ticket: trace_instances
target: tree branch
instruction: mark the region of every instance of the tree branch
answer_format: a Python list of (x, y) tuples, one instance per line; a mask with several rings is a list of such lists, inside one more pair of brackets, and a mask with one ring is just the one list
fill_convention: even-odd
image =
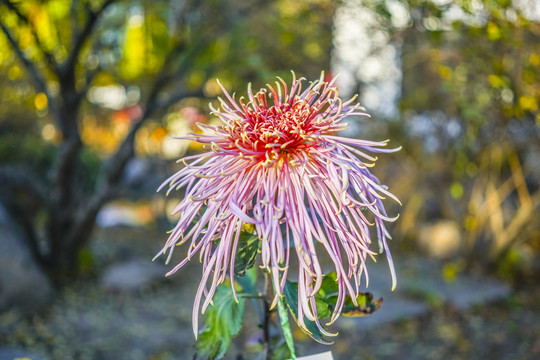
[(134, 155), (134, 141), (137, 132), (143, 124), (156, 110), (165, 108), (173, 104), (186, 97), (203, 96), (202, 89), (195, 91), (179, 91), (173, 94), (165, 100), (160, 101), (153, 105), (148, 106), (142, 116), (134, 122), (130, 130), (116, 153), (109, 160), (106, 164), (102, 175), (99, 179), (96, 192), (89, 199), (84, 207), (75, 214), (77, 226), (72, 229), (69, 235), (69, 242), (75, 242), (84, 237), (84, 232), (88, 231), (94, 225), (96, 216), (103, 205), (117, 194), (119, 189), (121, 177), (127, 163)]
[[(125, 168), (128, 162), (135, 155), (134, 143), (137, 132), (148, 119), (157, 111), (168, 107), (186, 97), (200, 97), (204, 96), (202, 89), (191, 91), (180, 89), (172, 93), (165, 100), (158, 95), (173, 81), (182, 77), (187, 73), (187, 69), (194, 59), (208, 43), (212, 39), (212, 35), (205, 30), (185, 48), (184, 44), (180, 43), (171, 50), (149, 93), (143, 113), (139, 119), (135, 119), (128, 133), (120, 145), (116, 153), (105, 163), (96, 187), (96, 191), (77, 215), (79, 224), (86, 224), (78, 227), (70, 237), (75, 241), (80, 231), (93, 224), (98, 211), (105, 202), (114, 196), (118, 189)], [(240, 10), (234, 18), (245, 17), (258, 7), (252, 7)], [(236, 22), (228, 22), (218, 29), (219, 34), (231, 30)], [(177, 60), (180, 53), (183, 55), (178, 63), (172, 64)], [(90, 19), (85, 29), (91, 28), (92, 24)], [(73, 51), (71, 61), (74, 62), (76, 58)], [(174, 65), (173, 75), (169, 72)], [(85, 33), (84, 29), (81, 34)]]
[(156, 110), (163, 109), (187, 97), (199, 97), (204, 96), (201, 89), (196, 91), (179, 91), (173, 94), (168, 98), (154, 104), (149, 104), (141, 117), (135, 121), (120, 146), (117, 152), (108, 160), (98, 181), (97, 190), (89, 200), (86, 207), (85, 206), (80, 214), (81, 220), (94, 217), (101, 206), (118, 192), (118, 186), (120, 186), (120, 181), (126, 165), (134, 155), (134, 145), (135, 137), (137, 132)]
[(152, 108), (148, 110), (148, 117), (157, 110), (162, 109), (166, 109), (171, 106), (183, 99), (191, 97), (196, 97), (200, 98), (204, 97), (204, 93), (202, 89), (191, 91), (187, 91), (182, 89), (172, 93), (165, 98), (156, 101)]
[(36, 85), (39, 91), (44, 93), (49, 97), (45, 79), (43, 77), (40, 73), (35, 63), (33, 62), (24, 54), (17, 41), (13, 36), (5, 24), (0, 20), (0, 27), (6, 36), (7, 39), (12, 46), (17, 56), (21, 61), (29, 73)]
[[(178, 80), (178, 77), (184, 76), (187, 71), (188, 65), (200, 52), (212, 37), (212, 35), (202, 31), (191, 44), (188, 49), (184, 49), (184, 45), (179, 44), (169, 53), (164, 64), (172, 66), (172, 62), (177, 58), (178, 53), (185, 52), (182, 57), (175, 71), (175, 75), (171, 75), (168, 71), (168, 66), (163, 66), (154, 83), (147, 99), (146, 106), (143, 114), (139, 120), (135, 120), (127, 135), (122, 142), (117, 152), (109, 159), (105, 165), (103, 174), (98, 182), (98, 188), (103, 186), (109, 189), (118, 184), (127, 163), (134, 155), (134, 144), (135, 136), (137, 132), (148, 118), (157, 110), (166, 108), (186, 97), (199, 97), (204, 96), (202, 89), (194, 91), (188, 91), (181, 89), (173, 93), (167, 99), (158, 99), (159, 95), (163, 88), (169, 84), (171, 80)], [(234, 18), (245, 18), (253, 11), (260, 8), (253, 6), (242, 9), (235, 14)], [(236, 22), (228, 22), (218, 31), (222, 34), (225, 31), (230, 31)], [(106, 190), (103, 194), (110, 195)]]
[(41, 41), (36, 31), (34, 24), (32, 24), (28, 17), (21, 13), (17, 6), (9, 0), (2, 0), (3, 3), (12, 11), (16, 14), (19, 19), (29, 27), (32, 34), (35, 40), (37, 46), (41, 52), (42, 52), (46, 59), (48, 64), (52, 71), (56, 74), (58, 70), (56, 61), (54, 57), (45, 47)]
[(92, 83), (92, 82), (97, 75), (103, 71), (103, 67), (100, 65), (98, 65), (97, 68), (92, 71), (88, 70), (86, 73), (85, 80), (85, 84), (83, 88), (78, 91), (77, 91), (76, 95), (77, 97), (77, 101), (80, 102), (84, 97), (90, 88)]
[(50, 175), (50, 183), (52, 187), (51, 191), (55, 201), (66, 201), (71, 187), (74, 185), (70, 183), (74, 180), (71, 177), (73, 170), (73, 165), (76, 161), (80, 151), (82, 144), (80, 137), (77, 135), (63, 141), (57, 152), (55, 164), (52, 167)]
[(110, 158), (105, 167), (105, 176), (102, 180), (105, 184), (112, 185), (118, 182), (123, 172), (125, 166), (128, 161), (134, 154), (134, 142), (136, 133), (141, 127), (151, 116), (156, 111), (165, 108), (187, 97), (199, 97), (204, 96), (202, 90), (188, 91), (182, 90), (174, 93), (164, 100), (158, 101), (157, 97), (151, 102), (146, 105), (146, 108), (143, 114), (139, 119), (135, 120), (128, 133), (121, 144), (118, 151)]
[(97, 21), (106, 8), (115, 2), (117, 0), (106, 0), (102, 5), (97, 11), (93, 11), (88, 8), (88, 18), (82, 30), (75, 38), (72, 50), (67, 60), (62, 66), (63, 71), (65, 74), (69, 74), (73, 72), (83, 46), (91, 34)]

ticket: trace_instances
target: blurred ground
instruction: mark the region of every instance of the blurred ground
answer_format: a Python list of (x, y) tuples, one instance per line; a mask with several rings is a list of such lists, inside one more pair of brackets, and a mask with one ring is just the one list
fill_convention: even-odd
[[(329, 347), (314, 343), (299, 331), (295, 331), (300, 356), (331, 350), (337, 359), (538, 359), (540, 353), (540, 288), (525, 286), (512, 290), (504, 284), (492, 279), (460, 274), (453, 282), (439, 281), (443, 270), (436, 262), (404, 254), (395, 254), (399, 278), (398, 289), (392, 293), (385, 290), (390, 281), (383, 261), (372, 268), (370, 290), (377, 296), (383, 295), (385, 300), (382, 310), (373, 316), (359, 319), (344, 319), (336, 325), (340, 332), (334, 345)], [(190, 264), (175, 276), (166, 279), (156, 278), (151, 282), (146, 282), (138, 289), (115, 290), (103, 283), (103, 275), (113, 266), (143, 259), (150, 260), (160, 247), (165, 236), (163, 230), (118, 227), (99, 230), (92, 246), (94, 271), (89, 271), (87, 276), (63, 291), (51, 306), (32, 318), (24, 318), (11, 311), (0, 315), (0, 360), (11, 360), (15, 358), (46, 359), (153, 359), (192, 359), (194, 352), (194, 338), (191, 328), (191, 315), (192, 303), (200, 272), (198, 264)], [(249, 316), (251, 309), (246, 307), (245, 329), (238, 338), (228, 358), (235, 359), (243, 347), (257, 351), (251, 336), (257, 329), (256, 316)], [(255, 359), (257, 352), (243, 352), (245, 359)], [(473, 298), (472, 302), (463, 304), (462, 299)]]

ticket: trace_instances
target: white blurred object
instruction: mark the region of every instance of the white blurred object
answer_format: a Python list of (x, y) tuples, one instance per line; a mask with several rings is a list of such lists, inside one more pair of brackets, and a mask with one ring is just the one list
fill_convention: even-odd
[[(397, 103), (401, 95), (401, 81), (402, 77), (399, 46), (391, 42), (388, 30), (384, 30), (377, 22), (377, 14), (372, 10), (363, 6), (361, 0), (342, 2), (337, 8), (334, 21), (334, 48), (331, 67), (332, 73), (339, 76), (337, 81), (339, 90), (343, 92), (345, 98), (355, 94), (360, 83), (360, 104), (366, 108), (368, 113), (390, 117), (394, 117), (398, 115)], [(396, 28), (405, 27), (409, 23), (408, 11), (397, 1), (387, 1), (388, 8), (392, 16), (392, 23)]]
[(303, 357), (298, 357), (297, 360), (333, 360), (332, 354), (329, 350), (328, 352), (321, 353), (307, 356)]
[(420, 247), (429, 254), (434, 257), (443, 259), (448, 258), (458, 253), (462, 243), (461, 240), (461, 236), (458, 224), (454, 221), (450, 220), (442, 220), (432, 224), (425, 224), (421, 225), (418, 234), (418, 242)]

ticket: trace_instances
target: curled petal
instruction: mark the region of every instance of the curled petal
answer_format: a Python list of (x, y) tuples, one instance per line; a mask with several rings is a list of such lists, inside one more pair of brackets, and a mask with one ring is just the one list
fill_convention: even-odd
[(261, 242), (260, 266), (270, 273), (275, 292), (271, 306), (275, 306), (284, 292), (292, 257), (298, 272), (298, 324), (306, 329), (304, 318), (315, 322), (321, 333), (331, 337), (320, 325), (314, 297), (320, 289), (324, 275), (319, 257), (323, 252), (330, 258), (337, 275), (337, 301), (329, 322), (336, 322), (348, 295), (355, 303), (362, 279), (368, 284), (367, 257), (376, 257), (377, 251), (372, 249), (372, 237), (377, 239), (379, 251), (386, 253), (392, 276), (392, 289), (396, 284), (396, 276), (388, 245), (389, 235), (384, 223), (395, 221), (397, 217), (387, 215), (383, 202), (388, 198), (400, 202), (370, 171), (377, 160), (376, 154), (396, 152), (401, 148), (387, 148), (388, 141), (373, 141), (341, 137), (336, 133), (348, 126), (343, 119), (350, 115), (367, 116), (353, 98), (343, 102), (333, 82), (325, 82), (323, 76), (303, 89), (303, 78), (297, 79), (294, 73), (291, 86), (281, 79), (254, 94), (249, 84), (246, 98), (236, 99), (218, 82), (224, 94), (220, 109), (210, 108), (223, 124), (216, 126), (200, 124), (201, 134), (190, 134), (184, 138), (200, 143), (207, 152), (180, 159), (184, 167), (164, 182), (159, 189), (168, 187), (168, 192), (184, 189), (185, 195), (173, 212), (181, 216), (159, 255), (168, 253), (169, 259), (176, 245), (189, 244), (186, 257), (167, 274), (174, 273), (198, 253), (203, 264), (202, 280), (196, 293), (193, 316), (193, 330), (197, 334), (198, 316), (210, 303), (218, 285), (230, 275), (235, 297), (234, 268), (240, 233), (246, 225), (253, 227)]

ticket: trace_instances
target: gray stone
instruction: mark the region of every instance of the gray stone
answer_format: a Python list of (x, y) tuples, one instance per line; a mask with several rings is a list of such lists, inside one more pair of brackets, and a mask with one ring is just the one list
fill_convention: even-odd
[(402, 264), (402, 271), (400, 271), (402, 278), (402, 282), (401, 289), (408, 295), (413, 294), (418, 297), (444, 304), (463, 310), (475, 305), (491, 302), (503, 298), (508, 297), (511, 293), (511, 287), (504, 282), (493, 277), (483, 276), (475, 274), (461, 273), (451, 280), (444, 279), (443, 274), (443, 266), (440, 262), (426, 259), (420, 260), (408, 259)]
[(398, 321), (416, 317), (426, 314), (430, 311), (430, 307), (424, 302), (407, 299), (401, 296), (389, 296), (384, 298), (383, 299), (383, 306), (376, 312), (368, 316), (357, 318), (352, 318), (342, 317), (339, 321), (339, 327), (346, 329), (355, 329), (353, 328), (369, 329), (378, 326)]
[(44, 306), (52, 299), (53, 291), (51, 283), (42, 271), (41, 271), (32, 258), (30, 251), (25, 244), (21, 234), (12, 223), (4, 208), (0, 204), (0, 311), (4, 311), (10, 309), (16, 309), (22, 313), (29, 314)]
[(396, 291), (391, 291), (391, 281), (390, 272), (385, 261), (368, 264), (370, 280), (368, 288), (362, 287), (361, 292), (371, 292), (376, 299), (383, 297), (383, 305), (377, 312), (366, 317), (358, 318), (341, 318), (337, 324), (339, 328), (348, 329), (369, 329), (375, 326), (416, 317), (430, 312), (432, 306), (443, 305), (465, 310), (473, 306), (490, 302), (507, 297), (511, 294), (511, 286), (495, 278), (469, 274), (460, 274), (452, 281), (448, 281), (443, 278), (442, 263), (434, 259), (403, 257), (396, 259), (398, 281)]
[(430, 298), (434, 300), (459, 309), (464, 310), (472, 306), (490, 302), (510, 296), (511, 291), (511, 287), (507, 284), (496, 279), (471, 275), (463, 276), (459, 276), (451, 282), (436, 278), (432, 276), (425, 275), (419, 279), (422, 281), (409, 282), (407, 289), (419, 295), (423, 294), (425, 298)]
[(145, 288), (152, 284), (165, 280), (165, 274), (167, 270), (165, 266), (152, 262), (149, 260), (132, 260), (124, 263), (113, 265), (105, 271), (102, 277), (102, 284), (107, 289), (115, 291), (131, 291)]

